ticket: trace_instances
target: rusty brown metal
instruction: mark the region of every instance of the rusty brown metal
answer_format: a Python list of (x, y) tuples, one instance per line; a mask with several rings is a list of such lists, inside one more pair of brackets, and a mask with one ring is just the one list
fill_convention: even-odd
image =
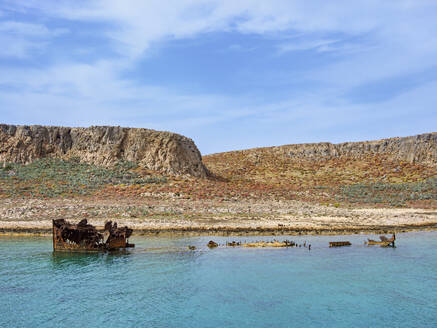
[(133, 230), (125, 226), (125, 227), (118, 228), (116, 222), (112, 223), (112, 221), (106, 222), (104, 229), (101, 233), (92, 225), (88, 223), (86, 219), (81, 220), (78, 224), (72, 224), (63, 219), (52, 220), (53, 224), (53, 251), (69, 251), (80, 252), (107, 251), (122, 248), (134, 247), (136, 245), (128, 243), (128, 239), (131, 235)]
[(336, 247), (349, 246), (352, 244), (348, 241), (332, 241), (334, 242), (329, 242), (329, 247)]
[(369, 238), (367, 242), (364, 242), (368, 245), (379, 245), (382, 247), (395, 247), (395, 243), (396, 237), (394, 233), (391, 238), (388, 238), (384, 236), (380, 236), (380, 241), (377, 241), (370, 239)]

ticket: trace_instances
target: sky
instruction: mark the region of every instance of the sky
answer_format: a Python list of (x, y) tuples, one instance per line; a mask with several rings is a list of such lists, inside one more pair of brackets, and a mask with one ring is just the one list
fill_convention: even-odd
[(202, 154), (257, 147), (322, 141), (335, 142), (369, 140), (437, 131), (437, 1), (433, 0), (298, 0), (221, 0), (86, 0), (0, 0), (0, 124), (77, 126), (106, 125), (147, 128), (176, 132), (192, 138)]

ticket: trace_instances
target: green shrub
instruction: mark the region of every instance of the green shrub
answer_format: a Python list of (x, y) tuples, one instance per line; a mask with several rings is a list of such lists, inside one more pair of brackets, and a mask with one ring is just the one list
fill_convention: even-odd
[(3, 166), (0, 168), (4, 171), (9, 171), (13, 169), (13, 165), (10, 163), (5, 163), (4, 166)]
[(394, 206), (405, 206), (407, 201), (424, 200), (437, 200), (437, 178), (430, 178), (423, 181), (408, 183), (401, 183), (395, 184), (385, 183), (363, 184), (355, 184), (341, 187), (337, 196), (336, 194), (336, 199), (340, 201), (345, 201), (353, 203), (382, 203)]
[[(20, 196), (43, 197), (55, 197), (63, 195), (88, 195), (105, 185), (117, 185), (122, 184), (126, 185), (157, 184), (162, 184), (167, 182), (166, 177), (149, 177), (145, 178), (130, 170), (137, 167), (135, 163), (127, 162), (120, 162), (112, 168), (107, 168), (80, 162), (78, 159), (72, 159), (66, 160), (50, 158), (36, 160), (28, 165), (18, 164), (8, 164), (8, 170), (4, 169), (0, 171), (0, 189), (8, 196), (13, 197)], [(14, 175), (9, 174), (13, 171)]]

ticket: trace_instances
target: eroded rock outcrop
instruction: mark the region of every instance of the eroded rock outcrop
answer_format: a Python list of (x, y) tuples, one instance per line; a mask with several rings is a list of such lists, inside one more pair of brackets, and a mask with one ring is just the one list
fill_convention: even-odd
[(28, 163), (38, 158), (51, 157), (67, 158), (78, 157), (81, 161), (98, 165), (109, 166), (114, 164), (121, 160), (136, 162), (139, 166), (167, 174), (178, 175), (189, 175), (197, 177), (205, 177), (209, 174), (202, 162), (201, 154), (192, 140), (184, 136), (173, 133), (156, 131), (147, 129), (106, 126), (94, 126), (86, 128), (52, 127), (35, 125), (31, 126), (20, 126), (0, 124), (0, 161), (9, 162)]
[(393, 138), (372, 141), (356, 142), (349, 142), (337, 144), (327, 143), (315, 143), (287, 145), (270, 148), (274, 152), (279, 153), (293, 158), (322, 159), (345, 156), (350, 156), (357, 157), (375, 154), (381, 154), (388, 155), (392, 158), (397, 160), (429, 164), (437, 164), (437, 132), (433, 132), (414, 136)]

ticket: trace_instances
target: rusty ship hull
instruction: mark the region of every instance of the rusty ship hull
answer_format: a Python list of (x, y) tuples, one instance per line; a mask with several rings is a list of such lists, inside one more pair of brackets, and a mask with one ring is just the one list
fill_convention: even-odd
[(70, 223), (63, 219), (52, 220), (53, 246), (53, 251), (76, 252), (103, 252), (134, 247), (135, 245), (129, 243), (128, 239), (134, 230), (125, 227), (118, 228), (116, 222), (112, 223), (111, 221), (105, 223), (105, 227), (103, 231), (99, 231), (85, 219), (76, 224)]
[(380, 236), (380, 241), (377, 241), (370, 239), (365, 243), (368, 245), (378, 245), (382, 247), (395, 247), (395, 243), (396, 237), (394, 233), (391, 238), (388, 238), (384, 236)]

